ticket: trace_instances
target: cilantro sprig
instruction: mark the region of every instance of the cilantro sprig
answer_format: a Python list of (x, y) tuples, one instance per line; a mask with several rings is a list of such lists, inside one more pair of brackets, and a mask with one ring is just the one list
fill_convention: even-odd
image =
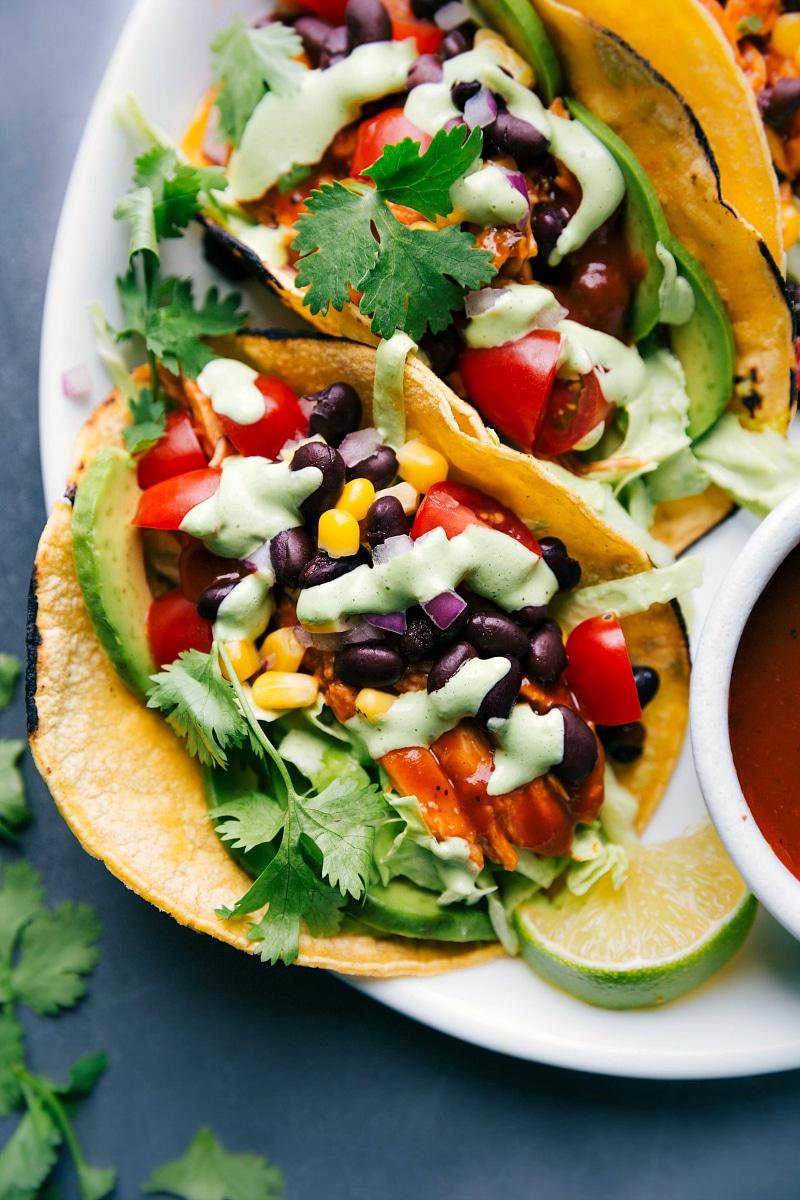
[(476, 128), (466, 138), (463, 126), (438, 132), (423, 155), (419, 143), (407, 139), (385, 149), (381, 157), (364, 172), (375, 184), (357, 181), (322, 185), (306, 202), (307, 211), (298, 220), (293, 248), (299, 253), (297, 286), (308, 288), (304, 300), (313, 314), (326, 314), (331, 306), (339, 312), (350, 299), (351, 289), (361, 293), (360, 312), (371, 317), (371, 332), (389, 339), (399, 329), (418, 341), (428, 328), (435, 333), (445, 329), (463, 306), (466, 293), (490, 281), (496, 273), (490, 252), (476, 248), (474, 236), (454, 224), (441, 229), (415, 228), (400, 222), (388, 206), (392, 204), (414, 209), (430, 222), (450, 216), (453, 208), (449, 189), (474, 166), (482, 148), (482, 132)]
[(250, 1154), (232, 1154), (226, 1151), (210, 1129), (206, 1128), (198, 1131), (182, 1157), (155, 1170), (140, 1190), (147, 1193), (163, 1193), (178, 1197), (182, 1200), (283, 1200), (284, 1178), (279, 1168), (270, 1165), (266, 1157)]
[(210, 46), (214, 54), (212, 77), (219, 86), (216, 102), (219, 113), (219, 130), (235, 147), (239, 145), (247, 122), (268, 89), (282, 95), (295, 89), (306, 72), (304, 65), (294, 59), (303, 52), (302, 40), (294, 30), (278, 21), (256, 28), (248, 28), (238, 14), (230, 26), (216, 35)]

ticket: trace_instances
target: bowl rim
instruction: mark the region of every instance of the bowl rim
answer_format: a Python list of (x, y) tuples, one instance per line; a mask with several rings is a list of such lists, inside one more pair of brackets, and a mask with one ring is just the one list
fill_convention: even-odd
[(690, 729), (696, 769), (709, 812), (720, 837), (745, 882), (765, 907), (794, 936), (800, 940), (800, 880), (781, 862), (759, 829), (740, 787), (731, 751), (728, 711), (731, 674), (742, 633), (755, 604), (786, 557), (800, 542), (800, 489), (785, 499), (761, 524), (743, 548), (721, 584), (703, 627), (693, 669), (690, 704)]

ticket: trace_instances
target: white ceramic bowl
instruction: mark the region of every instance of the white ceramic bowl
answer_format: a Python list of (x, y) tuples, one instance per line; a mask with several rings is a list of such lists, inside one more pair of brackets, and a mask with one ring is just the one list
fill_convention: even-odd
[(762, 834), (744, 798), (735, 770), (730, 744), (728, 711), (731, 674), (741, 635), (756, 601), (789, 552), (800, 542), (800, 488), (763, 521), (739, 554), (723, 583), (705, 621), (692, 676), (690, 715), (692, 741), (696, 768), (710, 815), (730, 856), (745, 881), (764, 906), (794, 936), (800, 940), (800, 881), (779, 860)]

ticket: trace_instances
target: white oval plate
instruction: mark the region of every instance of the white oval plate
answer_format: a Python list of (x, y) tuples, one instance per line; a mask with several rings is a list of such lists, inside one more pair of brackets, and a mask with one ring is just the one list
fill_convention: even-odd
[[(733, 963), (696, 993), (664, 1009), (621, 1013), (593, 1009), (550, 987), (516, 960), (436, 977), (353, 984), (373, 998), (442, 1031), (503, 1053), (581, 1070), (649, 1078), (694, 1078), (744, 1075), (800, 1067), (800, 947), (763, 912), (747, 945)], [(264, 11), (258, 0), (139, 0), (134, 8), (101, 84), (82, 140), (63, 207), (50, 270), (41, 347), (40, 402), (42, 468), (48, 506), (61, 494), (75, 437), (88, 412), (108, 392), (109, 382), (95, 352), (87, 306), (99, 300), (113, 324), (119, 318), (113, 278), (125, 269), (127, 230), (111, 218), (116, 201), (129, 188), (133, 150), (114, 115), (117, 103), (132, 92), (148, 115), (175, 136), (181, 133), (208, 83), (209, 43), (215, 30), (226, 26), (238, 10), (247, 18)], [(648, 836), (655, 841), (674, 836), (704, 811), (688, 745)], [(741, 512), (704, 540), (707, 582), (696, 598), (695, 636), (720, 581), (756, 523)], [(165, 269), (192, 274), (199, 292), (214, 280), (202, 259), (196, 230), (183, 240), (165, 245)], [(257, 323), (297, 327), (299, 323), (265, 290), (247, 285), (247, 303)], [(87, 400), (66, 400), (61, 389), (61, 372), (80, 363), (88, 363), (95, 387)]]

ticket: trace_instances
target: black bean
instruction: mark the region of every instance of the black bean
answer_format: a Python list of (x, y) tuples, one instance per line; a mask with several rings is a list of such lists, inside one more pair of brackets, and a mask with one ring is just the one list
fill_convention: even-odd
[(457, 81), (451, 85), (451, 98), (456, 108), (463, 112), (466, 104), (469, 99), (480, 91), (482, 85), (477, 81), (466, 81), (468, 82)]
[(352, 386), (344, 382), (336, 382), (319, 392), (309, 395), (304, 398), (315, 403), (315, 407), (309, 421), (308, 432), (310, 436), (322, 436), (330, 445), (338, 446), (344, 437), (360, 428), (362, 409), (360, 397)]
[(320, 68), (324, 70), (332, 66), (346, 58), (350, 51), (349, 33), (347, 27), (343, 25), (333, 28), (325, 41), (320, 58)]
[(507, 656), (522, 659), (528, 655), (530, 647), (528, 638), (520, 627), (512, 618), (501, 613), (489, 612), (475, 612), (468, 617), (465, 638), (476, 649), (481, 657)]
[(315, 16), (302, 16), (294, 24), (294, 28), (302, 40), (305, 51), (313, 62), (318, 62), (326, 40), (334, 28), (331, 23)]
[(476, 714), (476, 720), (484, 727), (488, 726), (488, 722), (493, 719), (506, 719), (510, 714), (512, 708), (518, 697), (522, 679), (522, 669), (517, 659), (509, 658), (509, 669), (506, 675), (501, 679), (486, 693)]
[(560, 626), (553, 620), (547, 619), (531, 635), (529, 641), (529, 653), (525, 665), (530, 676), (539, 683), (547, 684), (555, 682), (567, 666), (567, 659)]
[(431, 368), (440, 378), (444, 378), (456, 369), (463, 346), (463, 341), (454, 323), (443, 331), (436, 334), (426, 333), (420, 341), (420, 348), (427, 357)]
[(378, 687), (394, 684), (400, 679), (404, 668), (403, 659), (400, 653), (383, 643), (373, 643), (365, 642), (345, 647), (336, 654), (333, 663), (334, 672), (340, 680), (352, 687)]
[(401, 536), (409, 533), (410, 525), (399, 500), (394, 496), (384, 496), (375, 500), (368, 510), (366, 517), (366, 541), (372, 547), (382, 544), (388, 537)]
[(407, 631), (400, 639), (399, 647), (405, 659), (412, 664), (433, 658), (462, 637), (467, 618), (465, 609), (446, 630), (440, 630), (419, 606), (414, 606), (407, 611)]
[(202, 619), (215, 620), (222, 602), (238, 584), (242, 578), (238, 573), (233, 573), (219, 577), (199, 595), (197, 602), (197, 612)]
[(369, 556), (366, 550), (362, 547), (356, 555), (337, 558), (332, 558), (324, 551), (319, 550), (313, 559), (305, 568), (300, 578), (300, 588), (307, 588), (315, 587), (339, 578), (362, 565), (369, 565)]
[(441, 41), (437, 53), (440, 60), (445, 61), (464, 53), (469, 49), (470, 45), (464, 32), (460, 29), (455, 29), (446, 34)]
[(587, 723), (571, 708), (561, 705), (554, 706), (562, 713), (564, 724), (564, 753), (562, 762), (552, 768), (552, 772), (563, 783), (569, 786), (577, 786), (591, 773), (597, 762), (599, 751), (595, 735)]
[(314, 558), (316, 549), (313, 539), (303, 526), (284, 530), (277, 534), (270, 542), (270, 556), (277, 583), (284, 587), (299, 588), (301, 575), (306, 567)]
[(581, 568), (579, 563), (568, 555), (566, 547), (562, 540), (554, 537), (542, 538), (539, 543), (544, 561), (556, 577), (560, 591), (570, 590), (576, 587), (581, 577)]
[(514, 620), (521, 625), (533, 628), (537, 628), (546, 620), (547, 612), (547, 608), (545, 605), (539, 606), (534, 606), (530, 605), (516, 611), (511, 614)]
[(523, 171), (532, 166), (546, 154), (549, 146), (548, 139), (532, 125), (508, 112), (499, 112), (494, 121), (484, 129), (484, 158), (487, 145), (500, 155), (511, 155)]
[(568, 223), (569, 217), (567, 210), (550, 203), (544, 202), (535, 205), (532, 210), (531, 221), (531, 229), (538, 248), (537, 261), (546, 264), (561, 234)]
[(411, 9), (415, 17), (421, 20), (432, 20), (438, 10), (448, 0), (411, 0)]
[(596, 732), (610, 757), (622, 764), (628, 764), (636, 761), (641, 757), (646, 734), (645, 727), (640, 721), (622, 725), (612, 726), (596, 726)]
[(781, 78), (773, 86), (763, 89), (758, 96), (758, 105), (764, 122), (773, 127), (779, 127), (785, 125), (800, 109), (800, 78)]
[(388, 487), (396, 477), (398, 469), (397, 457), (394, 450), (389, 446), (383, 445), (365, 459), (351, 467), (347, 467), (346, 476), (348, 481), (355, 478), (365, 478), (372, 482), (376, 490)]
[(429, 694), (439, 690), (451, 679), (466, 662), (477, 657), (474, 649), (467, 641), (460, 641), (440, 655), (429, 672), (427, 682), (427, 690)]
[(796, 319), (800, 314), (800, 283), (790, 282), (785, 284), (788, 301), (792, 311)]
[(410, 91), (422, 84), (440, 82), (443, 76), (443, 70), (440, 60), (433, 54), (425, 54), (416, 59), (409, 70), (405, 90)]
[(348, 0), (345, 10), (345, 22), (350, 35), (351, 46), (356, 47), (363, 44), (392, 41), (392, 25), (390, 15), (381, 0)]
[(318, 489), (299, 506), (300, 513), (308, 524), (317, 522), (322, 512), (333, 506), (338, 498), (345, 480), (346, 468), (343, 460), (336, 449), (322, 442), (311, 442), (303, 443), (295, 452), (290, 464), (291, 470), (296, 471), (312, 465), (322, 472), (322, 481)]
[(646, 666), (633, 666), (633, 672), (640, 704), (643, 708), (650, 703), (657, 693), (660, 685), (660, 678), (658, 672), (653, 668)]

